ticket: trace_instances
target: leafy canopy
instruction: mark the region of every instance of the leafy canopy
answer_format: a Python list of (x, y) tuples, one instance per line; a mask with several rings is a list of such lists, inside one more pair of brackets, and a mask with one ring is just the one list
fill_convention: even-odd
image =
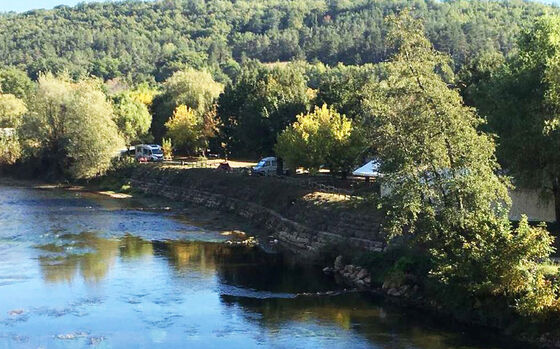
[(22, 100), (11, 94), (4, 94), (0, 93), (0, 128), (14, 128), (18, 126), (21, 121), (22, 115), (27, 112), (27, 108), (25, 104)]
[(176, 72), (163, 85), (163, 92), (154, 99), (152, 106), (154, 117), (152, 125), (152, 133), (157, 140), (164, 136), (166, 131), (165, 124), (171, 117), (178, 106), (183, 105), (193, 110), (200, 117), (204, 118), (205, 115), (213, 112), (216, 100), (223, 90), (223, 85), (215, 81), (210, 73), (206, 71), (197, 71), (189, 68), (185, 70)]
[(228, 85), (218, 101), (218, 118), (222, 126), (221, 140), (227, 144), (230, 150), (245, 155), (261, 156), (271, 155), (278, 134), (295, 120), (296, 115), (308, 111), (310, 104), (310, 95), (306, 79), (301, 68), (292, 65), (278, 66), (265, 66), (254, 63), (245, 67), (238, 80), (233, 85)]
[(148, 138), (148, 132), (152, 121), (152, 117), (147, 107), (144, 103), (137, 99), (136, 95), (131, 92), (125, 92), (114, 97), (114, 120), (127, 145), (131, 145), (135, 142), (142, 142), (142, 140)]
[(202, 130), (203, 126), (203, 121), (196, 111), (184, 105), (180, 105), (175, 110), (172, 118), (167, 121), (165, 125), (167, 129), (167, 135), (176, 147), (190, 153), (194, 153), (200, 150), (204, 146), (203, 142), (204, 138)]
[(15, 95), (17, 98), (25, 100), (31, 95), (35, 86), (31, 80), (26, 73), (20, 70), (13, 67), (7, 67), (3, 68), (0, 68), (0, 92)]
[(405, 231), (413, 233), (419, 244), (427, 250), (433, 261), (433, 267), (430, 274), (436, 281), (471, 297), (490, 295), (502, 295), (523, 314), (537, 313), (554, 306), (556, 299), (553, 287), (538, 267), (552, 251), (550, 234), (541, 227), (530, 227), (524, 218), (518, 229), (513, 230), (507, 216), (509, 199), (507, 194), (508, 180), (496, 174), (500, 168), (494, 157), (494, 143), (492, 137), (476, 130), (483, 122), (473, 109), (465, 106), (458, 92), (450, 88), (441, 75), (448, 66), (449, 58), (435, 50), (425, 36), (421, 22), (413, 18), (407, 10), (400, 15), (388, 17), (392, 27), (388, 39), (397, 47), (397, 52), (386, 66), (388, 77), (374, 86), (369, 104), (375, 123), (371, 136), (382, 163), (382, 183), (388, 190), (384, 205), (388, 215), (389, 231), (396, 236)]
[(519, 39), (517, 52), (500, 65), (492, 64), (478, 71), (486, 71), (471, 82), (467, 89), (469, 99), (488, 120), (486, 129), (498, 135), (498, 158), (503, 167), (514, 176), (517, 184), (524, 187), (541, 189), (543, 194), (554, 197), (556, 205), (556, 215), (560, 218), (560, 154), (557, 150), (560, 146), (560, 74), (558, 67), (560, 62), (560, 16), (545, 16), (535, 21), (532, 26), (523, 32)]
[(0, 14), (0, 63), (21, 68), (36, 78), (40, 72), (57, 72), (68, 71), (73, 78), (93, 75), (106, 80), (121, 77), (130, 82), (163, 81), (177, 71), (192, 67), (198, 70), (207, 69), (225, 81), (235, 75), (235, 65), (248, 58), (266, 62), (291, 61), (297, 59), (321, 62), (333, 66), (340, 62), (347, 64), (375, 63), (385, 61), (393, 51), (383, 43), (388, 27), (383, 21), (383, 15), (393, 13), (404, 4), (413, 3), (417, 13), (426, 19), (426, 31), (430, 39), (438, 49), (451, 55), (458, 66), (483, 49), (494, 49), (506, 54), (512, 50), (516, 36), (524, 26), (528, 25), (545, 12), (558, 12), (557, 8), (536, 2), (524, 1), (478, 1), (462, 0), (446, 1), (418, 0), (411, 2), (388, 0), (357, 0), (349, 1), (315, 0), (310, 1), (261, 0), (257, 3), (253, 0), (168, 0), (158, 1), (85, 2), (73, 7), (61, 6), (51, 10), (36, 10), (18, 14)]
[(327, 165), (331, 171), (342, 171), (347, 172), (355, 164), (362, 147), (359, 137), (352, 121), (326, 105), (317, 108), (311, 113), (298, 115), (297, 120), (280, 134), (275, 149), (276, 153), (287, 162), (290, 168), (303, 167), (315, 174), (322, 165)]
[(82, 80), (74, 83), (66, 76), (55, 77), (51, 74), (40, 75), (36, 94), (30, 102), (30, 113), (26, 115), (18, 132), (29, 156), (40, 157), (48, 168), (43, 169), (57, 176), (61, 174), (74, 178), (90, 178), (107, 170), (113, 158), (124, 145), (123, 140), (113, 119), (113, 107), (101, 89), (100, 82), (96, 80)]

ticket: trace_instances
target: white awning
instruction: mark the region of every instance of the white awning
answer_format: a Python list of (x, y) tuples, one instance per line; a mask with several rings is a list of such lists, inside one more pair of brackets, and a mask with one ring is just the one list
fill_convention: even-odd
[(375, 177), (380, 176), (379, 170), (380, 164), (378, 160), (371, 160), (359, 168), (355, 170), (352, 174), (355, 176), (370, 177)]

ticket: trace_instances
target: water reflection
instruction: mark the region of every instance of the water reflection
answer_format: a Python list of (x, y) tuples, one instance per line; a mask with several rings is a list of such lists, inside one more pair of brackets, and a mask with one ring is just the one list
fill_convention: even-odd
[[(291, 263), (279, 255), (263, 253), (259, 248), (223, 243), (227, 238), (218, 231), (239, 229), (240, 224), (230, 222), (221, 215), (206, 217), (202, 215), (178, 220), (168, 214), (131, 210), (129, 203), (73, 193), (41, 191), (0, 186), (0, 344), (0, 348), (59, 347), (151, 347), (306, 348), (356, 348), (459, 349), (514, 348), (511, 343), (502, 343), (484, 334), (463, 333), (456, 329), (432, 323), (400, 309), (393, 309), (364, 294), (346, 294), (338, 296), (310, 296), (309, 293), (339, 289), (337, 284), (315, 267)], [(192, 221), (220, 222), (220, 228), (210, 229), (195, 226)]]
[(198, 241), (150, 241), (128, 234), (118, 238), (107, 238), (97, 232), (84, 232), (76, 234), (64, 233), (53, 234), (52, 242), (35, 245), (36, 250), (40, 251), (38, 259), (41, 272), (45, 281), (50, 283), (71, 282), (77, 277), (81, 277), (85, 281), (91, 283), (101, 282), (108, 274), (118, 258), (125, 262), (130, 262), (136, 259), (146, 259), (157, 258), (166, 262), (174, 272), (176, 277), (183, 278), (189, 277), (189, 272), (195, 272), (206, 277), (216, 277), (220, 284), (260, 291), (283, 293), (297, 293), (312, 290), (316, 292), (336, 289), (340, 287), (330, 278), (323, 275), (317, 267), (308, 267), (288, 262), (279, 254), (267, 254), (257, 247)]
[[(306, 296), (293, 299), (274, 298), (262, 300), (244, 297), (221, 296), (223, 303), (233, 309), (241, 307), (246, 315), (246, 320), (254, 322), (266, 329), (267, 333), (273, 334), (281, 332), (286, 326), (301, 326), (311, 330), (314, 336), (336, 337), (343, 336), (346, 331), (353, 331), (361, 335), (376, 348), (396, 349), (425, 348), (433, 349), (468, 348), (492, 348), (531, 349), (531, 345), (501, 342), (501, 338), (489, 331), (479, 330), (471, 330), (459, 336), (449, 330), (464, 331), (464, 328), (451, 327), (447, 324), (438, 323), (416, 313), (405, 311), (401, 308), (393, 308), (387, 305), (379, 306), (381, 300), (371, 295), (354, 293), (345, 295), (318, 297)], [(308, 327), (310, 323), (320, 325)]]
[(119, 240), (99, 238), (94, 232), (84, 232), (79, 234), (64, 234), (57, 237), (57, 241), (46, 244), (35, 246), (46, 254), (40, 254), (38, 259), (42, 274), (45, 281), (50, 282), (71, 282), (78, 274), (87, 282), (98, 282), (106, 276), (119, 253)]
[(151, 242), (144, 240), (144, 239), (127, 234), (119, 240), (119, 253), (120, 257), (124, 260), (132, 260), (142, 258), (152, 258), (154, 251)]

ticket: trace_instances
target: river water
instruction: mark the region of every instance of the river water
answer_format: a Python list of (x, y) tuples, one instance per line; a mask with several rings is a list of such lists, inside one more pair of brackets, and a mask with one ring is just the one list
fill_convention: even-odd
[(300, 295), (342, 289), (316, 268), (295, 265), (284, 260), (281, 255), (264, 253), (258, 248), (226, 243), (233, 236), (224, 234), (228, 224), (235, 228), (237, 223), (228, 223), (227, 217), (219, 217), (220, 229), (194, 222), (205, 221), (200, 217), (178, 217), (168, 212), (142, 210), (137, 203), (82, 193), (0, 185), (0, 348), (176, 348), (357, 348), (450, 349), (515, 348), (514, 344), (480, 331), (453, 328), (429, 319), (421, 314), (393, 308), (366, 294), (350, 293), (334, 296)]

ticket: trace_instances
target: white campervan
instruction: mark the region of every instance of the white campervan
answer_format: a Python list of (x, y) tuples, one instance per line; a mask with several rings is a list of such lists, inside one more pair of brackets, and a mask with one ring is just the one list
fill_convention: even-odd
[(154, 144), (142, 144), (135, 147), (135, 157), (137, 161), (142, 162), (156, 162), (163, 161), (164, 155), (161, 146)]
[[(260, 160), (257, 165), (252, 168), (252, 173), (256, 175), (272, 175), (280, 173), (285, 175), (289, 174), (289, 170), (280, 165), (279, 160), (275, 157), (267, 157)], [(282, 167), (279, 171), (279, 166)]]

